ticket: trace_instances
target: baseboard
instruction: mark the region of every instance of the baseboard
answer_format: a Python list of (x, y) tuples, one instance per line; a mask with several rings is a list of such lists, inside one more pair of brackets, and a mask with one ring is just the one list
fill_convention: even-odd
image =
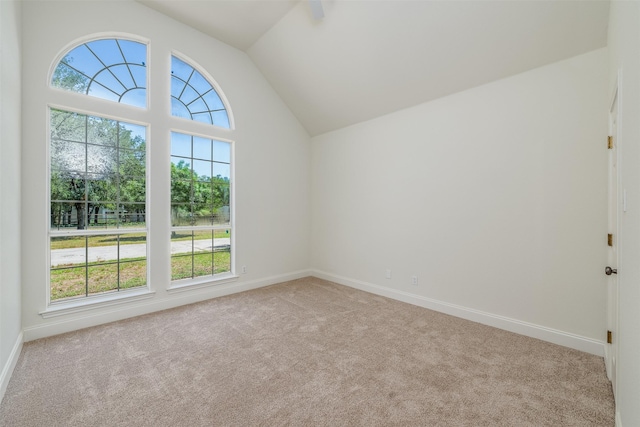
[(610, 346), (606, 345), (604, 345), (604, 359), (607, 378), (611, 381), (612, 377), (612, 364), (610, 352)]
[(407, 292), (393, 289), (312, 269), (293, 272), (249, 281), (245, 281), (198, 289), (173, 295), (169, 298), (146, 300), (124, 306), (118, 306), (112, 309), (67, 316), (42, 324), (24, 328), (23, 337), (25, 342), (72, 331), (180, 306), (271, 285), (312, 275), (313, 276), (372, 293), (501, 329), (604, 357), (605, 353), (605, 342), (506, 317), (436, 300)]
[(306, 277), (311, 274), (310, 270), (300, 270), (298, 271), (251, 280), (234, 282), (203, 288), (194, 288), (190, 290), (185, 290), (167, 297), (135, 301), (130, 304), (119, 305), (99, 310), (93, 310), (47, 319), (45, 323), (23, 328), (24, 340), (25, 342), (112, 322), (150, 313), (173, 308), (214, 298), (259, 288), (287, 281)]
[(538, 325), (457, 305), (429, 298), (403, 291), (389, 288), (312, 269), (311, 275), (347, 286), (436, 311), (490, 326), (564, 346), (599, 356), (604, 357), (605, 342)]
[(6, 391), (13, 372), (16, 365), (22, 349), (23, 343), (23, 333), (21, 332), (18, 336), (7, 361), (3, 367), (0, 376), (0, 403), (4, 396)]

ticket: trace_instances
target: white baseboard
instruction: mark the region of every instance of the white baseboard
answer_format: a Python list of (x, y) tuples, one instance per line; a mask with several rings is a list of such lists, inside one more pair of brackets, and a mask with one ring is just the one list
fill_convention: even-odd
[(604, 357), (606, 347), (604, 342), (538, 325), (429, 298), (418, 295), (328, 273), (318, 270), (302, 270), (249, 281), (237, 282), (182, 292), (169, 298), (145, 300), (110, 309), (59, 317), (38, 325), (23, 328), (25, 342), (149, 313), (227, 295), (254, 289), (311, 275), (320, 278), (365, 291), (422, 307), (545, 341)]
[(252, 280), (228, 283), (201, 288), (185, 289), (168, 297), (141, 300), (102, 309), (68, 314), (45, 320), (42, 324), (26, 327), (23, 330), (25, 342), (60, 334), (154, 312), (173, 308), (214, 298), (259, 288), (287, 281), (306, 277), (311, 274), (310, 270), (301, 270), (299, 271)]
[(21, 352), (23, 344), (23, 333), (21, 332), (18, 336), (7, 361), (3, 367), (0, 376), (0, 403), (4, 396), (11, 377)]
[(411, 304), (490, 326), (564, 346), (599, 356), (604, 357), (605, 346), (604, 342), (538, 325), (461, 306), (394, 289), (389, 288), (316, 270), (310, 270), (313, 276), (338, 283), (347, 286)]

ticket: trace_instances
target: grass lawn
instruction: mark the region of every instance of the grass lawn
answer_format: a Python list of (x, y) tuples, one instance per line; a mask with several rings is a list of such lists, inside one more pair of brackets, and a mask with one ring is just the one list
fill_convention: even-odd
[(231, 255), (229, 251), (218, 251), (211, 253), (195, 253), (193, 257), (193, 264), (191, 254), (171, 256), (171, 280), (177, 280), (223, 273), (231, 271)]
[[(118, 263), (90, 263), (86, 265), (61, 269), (52, 269), (50, 273), (51, 301), (67, 298), (86, 295), (88, 286), (88, 294), (91, 295), (118, 290)], [(230, 271), (231, 263), (230, 251), (220, 251), (211, 253), (195, 253), (192, 266), (192, 256), (174, 256), (171, 260), (172, 280), (203, 276), (222, 273)], [(119, 289), (127, 289), (146, 285), (147, 262), (144, 258), (132, 258), (120, 263), (120, 284)]]

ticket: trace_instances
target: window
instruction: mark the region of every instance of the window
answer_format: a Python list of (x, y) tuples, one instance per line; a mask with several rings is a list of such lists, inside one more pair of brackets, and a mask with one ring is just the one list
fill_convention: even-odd
[[(148, 258), (148, 239), (171, 239), (171, 280), (184, 280), (180, 286), (195, 278), (201, 283), (205, 275), (210, 281), (232, 273), (232, 143), (219, 137), (220, 129), (231, 129), (228, 109), (209, 78), (194, 66), (172, 55), (171, 72), (171, 98), (164, 101), (174, 119), (151, 114), (147, 108), (147, 44), (120, 38), (102, 38), (81, 43), (65, 53), (55, 66), (50, 83), (52, 88), (93, 97), (95, 101), (74, 104), (73, 98), (59, 96), (51, 92), (52, 99), (63, 99), (66, 105), (57, 104), (49, 108), (49, 242), (50, 248), (49, 301), (55, 303), (147, 287), (148, 268), (155, 262)], [(158, 138), (171, 144), (171, 205), (166, 207), (164, 215), (172, 215), (171, 230), (149, 229), (148, 188), (155, 175), (147, 160), (155, 145), (147, 140), (155, 120), (172, 120), (172, 133)], [(211, 125), (211, 135), (203, 134), (202, 122)], [(113, 108), (113, 102), (138, 107)], [(161, 148), (154, 156), (166, 156)], [(93, 111), (82, 110), (89, 104)]]
[(146, 201), (146, 128), (138, 125), (55, 109), (50, 109), (50, 184), (51, 218), (50, 246), (51, 250), (50, 301), (71, 297), (84, 296), (146, 285), (146, 229), (145, 225)]
[[(140, 125), (98, 116), (50, 108), (49, 172), (50, 216), (50, 302), (77, 297), (85, 297), (147, 285), (146, 168), (146, 127)], [(55, 68), (51, 82), (52, 87), (140, 107), (146, 107), (146, 44), (122, 39), (101, 39), (81, 44), (65, 54)]]
[(102, 39), (82, 44), (65, 55), (56, 67), (51, 84), (55, 87), (96, 97), (141, 107), (146, 107), (146, 45), (134, 41), (119, 39)]
[(230, 127), (228, 115), (223, 103), (210, 82), (199, 72), (190, 65), (176, 57), (172, 55), (171, 89), (172, 115), (219, 126), (226, 128)]
[(230, 143), (174, 132), (171, 137), (171, 187), (172, 237), (171, 241), (172, 255), (172, 280), (227, 273), (231, 271), (230, 186), (230, 166), (231, 150)]
[[(231, 272), (231, 151), (231, 142), (180, 132), (171, 132), (171, 218), (172, 222), (171, 245), (171, 280), (192, 279), (204, 276), (223, 275)], [(224, 105), (210, 83), (190, 65), (174, 56), (172, 60), (172, 115), (229, 128), (229, 120)]]

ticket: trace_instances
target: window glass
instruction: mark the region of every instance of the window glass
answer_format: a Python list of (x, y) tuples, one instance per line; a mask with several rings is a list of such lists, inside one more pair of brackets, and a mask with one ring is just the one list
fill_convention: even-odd
[(55, 109), (50, 109), (51, 132), (50, 141), (50, 235), (50, 300), (91, 295), (146, 285), (146, 127), (114, 120)]
[(209, 81), (190, 65), (176, 57), (172, 55), (171, 88), (171, 95), (172, 115), (175, 116), (218, 126), (226, 128), (230, 127), (228, 115), (224, 105), (219, 96)]
[(51, 83), (52, 86), (66, 90), (139, 107), (146, 108), (146, 87), (147, 75), (146, 68), (147, 48), (145, 44), (133, 41), (121, 39), (103, 39), (85, 43), (69, 51), (56, 66)]
[[(230, 196), (231, 174), (230, 143), (176, 132), (171, 133), (171, 194), (172, 232), (171, 248), (172, 258), (172, 279), (177, 280), (230, 272), (231, 247), (230, 214), (231, 201)], [(213, 161), (218, 158), (226, 161)]]

